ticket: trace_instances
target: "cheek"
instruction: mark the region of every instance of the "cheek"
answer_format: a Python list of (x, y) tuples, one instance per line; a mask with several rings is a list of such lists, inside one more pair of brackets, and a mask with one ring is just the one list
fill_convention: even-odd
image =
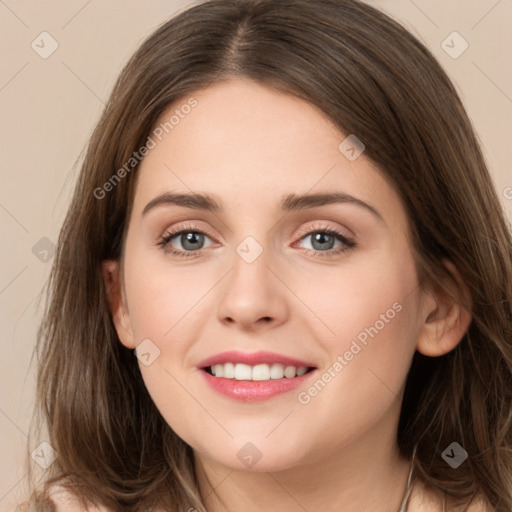
[(164, 258), (152, 259), (143, 254), (138, 254), (134, 251), (131, 258), (126, 264), (126, 293), (129, 298), (128, 304), (132, 329), (138, 338), (149, 338), (157, 340), (176, 338), (177, 334), (186, 326), (190, 330), (192, 317), (196, 316), (201, 307), (201, 299), (208, 289), (204, 274), (181, 269), (166, 262)]
[(407, 247), (392, 250), (369, 252), (360, 257), (349, 259), (337, 269), (318, 268), (308, 272), (305, 279), (300, 278), (300, 271), (294, 281), (300, 285), (295, 288), (297, 295), (305, 298), (308, 306), (314, 314), (312, 325), (319, 325), (315, 328), (318, 337), (332, 349), (341, 350), (360, 334), (360, 339), (364, 342), (365, 336), (372, 340), (371, 335), (394, 338), (396, 343), (403, 341), (404, 329), (416, 315), (417, 311), (415, 306), (418, 293), (418, 284), (414, 261)]
[(310, 282), (323, 283), (320, 274), (304, 285), (303, 295), (308, 291), (308, 306), (317, 313), (322, 322), (315, 329), (316, 337), (327, 355), (324, 365), (331, 373), (324, 378), (329, 381), (323, 396), (314, 406), (325, 410), (326, 419), (329, 414), (343, 414), (354, 407), (361, 412), (365, 407), (362, 403), (372, 403), (371, 407), (365, 412), (369, 415), (381, 414), (399, 394), (404, 383), (415, 348), (418, 331), (418, 298), (419, 294), (416, 271), (412, 256), (406, 247), (401, 250), (371, 255), (330, 275), (329, 286), (312, 287)]
[(188, 379), (194, 376), (192, 370), (185, 368), (188, 364), (187, 354), (192, 340), (197, 339), (199, 335), (198, 316), (202, 308), (201, 297), (206, 293), (204, 281), (202, 287), (200, 276), (195, 274), (195, 282), (191, 281), (188, 274), (163, 263), (148, 262), (147, 255), (133, 250), (130, 257), (125, 264), (125, 283), (132, 330), (137, 343), (149, 339), (151, 344), (146, 341), (145, 351), (150, 353), (149, 364), (145, 364), (144, 358), (139, 359), (139, 367), (146, 387), (154, 403), (166, 421), (175, 431), (187, 434), (190, 429), (190, 419), (182, 413), (191, 406), (191, 396), (187, 391), (190, 387)]
[[(348, 442), (382, 421), (386, 417), (393, 423), (398, 417), (403, 388), (415, 348), (415, 340), (417, 336), (418, 294), (415, 283), (415, 269), (405, 261), (390, 263), (375, 271), (347, 273), (343, 282), (331, 283), (340, 291), (323, 297), (328, 308), (324, 309), (322, 319), (335, 331), (335, 335), (328, 334), (317, 338), (328, 356), (317, 380), (307, 388), (300, 390), (299, 401), (301, 405), (295, 418), (302, 417), (301, 421), (312, 437), (319, 436), (324, 439), (327, 451), (340, 442)], [(287, 442), (284, 436), (279, 442)]]

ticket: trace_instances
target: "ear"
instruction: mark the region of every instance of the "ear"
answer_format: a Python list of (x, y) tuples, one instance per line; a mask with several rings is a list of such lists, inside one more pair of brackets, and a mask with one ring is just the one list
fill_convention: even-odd
[(102, 263), (102, 270), (108, 303), (114, 324), (119, 338), (122, 344), (128, 348), (133, 349), (136, 347), (133, 334), (129, 312), (127, 307), (121, 275), (120, 262), (113, 260), (104, 260)]
[(422, 313), (424, 319), (418, 339), (417, 350), (424, 355), (434, 357), (443, 355), (454, 349), (467, 331), (471, 322), (471, 297), (468, 289), (454, 265), (449, 260), (443, 260), (443, 263), (454, 277), (458, 285), (457, 295), (450, 294), (445, 290), (438, 287), (432, 288), (427, 291), (423, 303)]

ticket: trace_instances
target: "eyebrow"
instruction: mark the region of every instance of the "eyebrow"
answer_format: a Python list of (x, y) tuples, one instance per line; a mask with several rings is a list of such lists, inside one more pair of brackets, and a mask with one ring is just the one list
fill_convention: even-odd
[[(280, 209), (284, 212), (288, 213), (294, 211), (298, 211), (315, 208), (332, 204), (346, 203), (355, 205), (364, 209), (370, 212), (381, 221), (384, 222), (382, 215), (372, 206), (362, 200), (345, 193), (337, 192), (331, 193), (303, 194), (290, 194), (282, 197), (280, 204)], [(200, 193), (176, 193), (166, 192), (152, 199), (145, 207), (142, 213), (143, 216), (153, 209), (160, 206), (174, 205), (199, 210), (209, 211), (213, 213), (223, 212), (223, 208), (211, 195)]]

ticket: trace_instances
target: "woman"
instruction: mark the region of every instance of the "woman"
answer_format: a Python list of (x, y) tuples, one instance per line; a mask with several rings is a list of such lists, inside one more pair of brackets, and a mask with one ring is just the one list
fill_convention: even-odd
[(403, 28), (376, 9), (355, 0), (252, 0), (237, 2), (214, 0), (192, 7), (164, 24), (143, 43), (121, 74), (92, 137), (60, 239), (49, 286), (48, 309), (40, 332), (38, 390), (40, 412), (58, 457), (48, 470), (44, 490), (32, 496), (32, 503), (54, 503), (57, 510), (171, 510), (175, 511), (334, 510), (422, 511), (427, 510), (510, 510), (512, 506), (511, 422), (512, 366), (512, 293), (511, 234), (469, 120), (452, 84), (427, 49)]

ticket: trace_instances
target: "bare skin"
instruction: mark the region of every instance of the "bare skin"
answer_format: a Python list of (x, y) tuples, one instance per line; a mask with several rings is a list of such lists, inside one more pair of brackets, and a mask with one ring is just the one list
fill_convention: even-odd
[[(408, 237), (409, 222), (400, 197), (364, 153), (352, 162), (337, 147), (346, 137), (326, 117), (304, 101), (238, 78), (194, 93), (199, 104), (152, 149), (141, 164), (121, 262), (105, 261), (103, 267), (114, 321), (121, 343), (132, 349), (148, 338), (160, 353), (151, 365), (140, 364), (141, 372), (151, 397), (170, 427), (193, 448), (200, 487), (210, 512), (277, 510), (287, 512), (310, 510), (353, 512), (364, 510), (396, 512), (404, 495), (410, 463), (397, 452), (396, 433), (406, 376), (415, 351), (434, 357), (450, 352), (459, 342), (470, 324), (470, 313), (442, 292), (421, 288)], [(258, 402), (245, 403), (223, 396), (206, 385), (197, 363), (224, 350), (269, 351), (314, 362), (316, 379), (329, 371), (332, 379), (315, 396), (308, 392), (315, 380), (311, 377), (301, 389)], [(336, 191), (365, 202), (370, 208), (349, 201), (284, 213), (279, 209), (281, 199), (289, 194), (331, 193)], [(224, 210), (213, 212), (164, 203), (142, 214), (150, 201), (166, 192), (211, 194)], [(177, 235), (164, 246), (159, 243), (174, 227), (190, 232), (205, 231), (196, 250), (183, 246), (184, 236)], [(333, 237), (329, 249), (314, 244), (314, 234), (327, 229), (335, 230), (356, 244), (352, 247)], [(250, 264), (235, 251), (249, 235), (263, 251)], [(371, 325), (378, 331), (355, 355), (344, 357), (355, 339)], [(251, 468), (236, 455), (250, 441), (262, 456)], [(346, 364), (338, 371), (332, 369), (341, 354)], [(172, 254), (171, 250), (194, 253), (189, 259)], [(210, 494), (207, 479), (215, 486), (215, 494)], [(167, 120), (179, 102), (161, 118)], [(412, 503), (409, 511), (424, 511)]]
[[(493, 512), (494, 509), (488, 505), (482, 497), (476, 498), (469, 504), (454, 507), (446, 504), (446, 508), (443, 508), (443, 497), (441, 493), (426, 489), (424, 485), (418, 480), (413, 487), (407, 512)], [(52, 499), (56, 512), (84, 512), (84, 509), (74, 494), (61, 487), (57, 486), (51, 490)], [(112, 512), (111, 509), (101, 506), (91, 505), (85, 509), (85, 512)], [(161, 509), (153, 512), (167, 512)], [(23, 506), (21, 512), (25, 512)], [(187, 512), (193, 512), (192, 509)]]

